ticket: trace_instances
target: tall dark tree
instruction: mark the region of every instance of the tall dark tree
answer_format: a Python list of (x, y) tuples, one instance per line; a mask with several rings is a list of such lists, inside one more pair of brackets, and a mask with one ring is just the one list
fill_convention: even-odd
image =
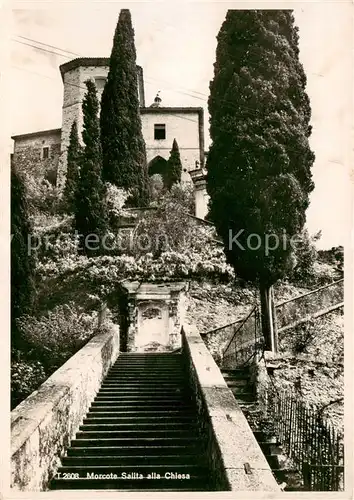
[(148, 203), (150, 194), (147, 167), (145, 143), (143, 138), (139, 106), (138, 87), (135, 43), (130, 11), (123, 8), (120, 13), (114, 37), (112, 50), (110, 58), (110, 66), (106, 84), (102, 93), (100, 123), (101, 127), (101, 138), (103, 158), (103, 176), (104, 180), (131, 191), (132, 195), (131, 202), (142, 207)]
[[(84, 144), (84, 148), (80, 158), (80, 173), (75, 196), (75, 228), (81, 236), (80, 241), (81, 250), (88, 255), (94, 255), (102, 251), (102, 238), (106, 234), (107, 224), (105, 205), (105, 188), (102, 178), (102, 165), (99, 122), (98, 114), (99, 110), (99, 104), (97, 98), (96, 88), (94, 84), (90, 79), (85, 82), (87, 87), (87, 91), (84, 98), (82, 107), (83, 111), (83, 131), (82, 135)], [(95, 237), (91, 237), (85, 242), (88, 235), (96, 235)], [(100, 247), (96, 249), (93, 247)]]
[(67, 156), (67, 170), (65, 186), (63, 196), (64, 194), (64, 198), (65, 204), (69, 213), (73, 213), (75, 209), (75, 196), (76, 188), (78, 181), (79, 177), (81, 146), (79, 140), (77, 124), (76, 119), (72, 125), (71, 129), (68, 149)]
[(167, 189), (171, 189), (172, 185), (176, 183), (181, 181), (182, 165), (178, 145), (176, 139), (174, 139), (169, 159), (167, 163), (167, 169), (164, 178), (165, 186)]
[(210, 85), (209, 109), (210, 113), (210, 131), (212, 142), (207, 161), (208, 176), (207, 189), (210, 196), (210, 216), (224, 242), (226, 256), (238, 275), (259, 285), (261, 298), (262, 326), (267, 348), (272, 346), (269, 288), (288, 271), (292, 261), (292, 238), (301, 232), (305, 222), (305, 212), (309, 204), (309, 194), (314, 188), (311, 171), (314, 155), (309, 146), (309, 138), (311, 131), (309, 124), (311, 112), (309, 100), (305, 90), (306, 78), (302, 65), (299, 60), (298, 35), (292, 11), (278, 10), (229, 10), (217, 38), (218, 42), (214, 67), (214, 78)]
[(15, 320), (22, 315), (30, 312), (33, 302), (35, 289), (33, 276), (34, 262), (29, 243), (29, 238), (32, 233), (32, 229), (29, 218), (25, 184), (21, 176), (12, 164), (11, 169), (11, 324), (11, 333), (12, 347), (17, 348), (21, 348), (23, 340), (16, 327)]

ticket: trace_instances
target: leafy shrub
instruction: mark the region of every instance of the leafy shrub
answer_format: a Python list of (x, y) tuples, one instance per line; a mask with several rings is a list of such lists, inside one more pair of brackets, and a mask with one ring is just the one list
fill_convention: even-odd
[(155, 174), (150, 177), (150, 181), (151, 193), (152, 203), (155, 205), (159, 203), (163, 195), (164, 191), (164, 185), (162, 176), (159, 174)]
[(323, 263), (334, 266), (337, 271), (341, 277), (343, 277), (344, 267), (344, 249), (342, 245), (337, 247), (333, 247), (328, 250), (319, 250), (318, 255), (318, 260)]
[(295, 247), (294, 256), (295, 266), (289, 275), (290, 281), (306, 286), (313, 283), (314, 277), (314, 267), (317, 257), (317, 252), (315, 244), (321, 236), (320, 232), (312, 236), (311, 237), (307, 229), (304, 229), (300, 236), (299, 241)]
[(47, 314), (38, 318), (31, 316), (24, 316), (18, 319), (17, 325), (25, 338), (29, 345), (28, 358), (39, 360), (47, 373), (52, 372), (59, 367), (71, 356), (85, 344), (93, 336), (96, 326), (96, 313), (89, 315), (73, 304), (59, 305)]
[(318, 332), (317, 332), (314, 321), (309, 321), (302, 325), (301, 325), (294, 329), (292, 341), (292, 351), (296, 354), (304, 353), (311, 344), (315, 338)]
[(190, 216), (190, 212), (193, 200), (191, 191), (188, 186), (183, 186), (179, 184), (174, 184), (170, 191), (166, 191), (155, 211), (147, 211), (137, 224), (134, 231), (131, 249), (132, 255), (138, 256), (143, 254), (152, 253), (155, 258), (160, 256), (162, 252), (183, 252), (189, 248), (199, 248), (200, 250), (207, 244), (211, 245), (211, 239), (215, 232), (213, 229), (208, 228), (209, 234), (206, 234), (206, 229), (195, 222)]
[(62, 205), (59, 197), (58, 188), (46, 179), (40, 180), (28, 174), (25, 178), (27, 190), (28, 201), (30, 208), (31, 214), (36, 214), (40, 212), (54, 215), (62, 210)]
[(32, 361), (24, 360), (17, 361), (13, 361), (11, 365), (11, 409), (18, 405), (21, 401), (27, 397), (42, 384), (47, 377), (43, 366), (40, 361), (30, 360)]

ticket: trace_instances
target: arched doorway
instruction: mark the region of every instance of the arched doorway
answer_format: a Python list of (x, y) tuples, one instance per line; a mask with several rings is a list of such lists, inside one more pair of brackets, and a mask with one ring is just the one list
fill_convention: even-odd
[(151, 176), (155, 174), (161, 175), (163, 179), (164, 177), (166, 172), (167, 166), (167, 160), (162, 157), (158, 155), (159, 156), (157, 156), (151, 160), (148, 166), (148, 172), (149, 176)]

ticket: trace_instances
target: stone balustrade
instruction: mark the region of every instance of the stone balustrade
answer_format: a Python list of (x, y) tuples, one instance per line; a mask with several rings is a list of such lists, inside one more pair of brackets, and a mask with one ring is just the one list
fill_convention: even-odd
[(46, 380), (42, 385), (11, 412), (11, 466), (12, 472), (11, 485), (13, 489), (24, 491), (47, 491), (49, 481), (59, 465), (60, 457), (77, 431), (106, 374), (119, 355), (119, 327), (113, 327), (110, 331), (96, 335), (79, 351), (74, 355)]
[(204, 343), (195, 326), (182, 325), (182, 350), (198, 408), (200, 432), (207, 436), (209, 465), (213, 473), (216, 489), (220, 491), (260, 491), (279, 492), (280, 488), (273, 475), (266, 459), (250, 428), (248, 423), (231, 391), (227, 386), (219, 368)]

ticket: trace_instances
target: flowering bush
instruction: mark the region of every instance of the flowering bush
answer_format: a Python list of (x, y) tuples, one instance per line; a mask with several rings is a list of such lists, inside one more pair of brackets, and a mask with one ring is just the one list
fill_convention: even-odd
[(130, 195), (130, 193), (125, 190), (107, 182), (106, 185), (106, 195), (107, 207), (110, 213), (115, 216), (120, 217), (124, 212), (124, 206), (126, 202)]
[(27, 342), (29, 346), (28, 352), (26, 354), (29, 359), (33, 358), (41, 361), (46, 373), (54, 370), (63, 364), (70, 356), (84, 345), (93, 336), (97, 323), (97, 313), (95, 312), (89, 315), (73, 304), (65, 304), (55, 308), (46, 315), (41, 316), (38, 318), (26, 315), (18, 319), (17, 325)]
[(18, 405), (21, 401), (27, 397), (42, 384), (47, 377), (43, 367), (40, 361), (33, 361), (21, 360), (12, 362), (11, 367), (11, 409)]

